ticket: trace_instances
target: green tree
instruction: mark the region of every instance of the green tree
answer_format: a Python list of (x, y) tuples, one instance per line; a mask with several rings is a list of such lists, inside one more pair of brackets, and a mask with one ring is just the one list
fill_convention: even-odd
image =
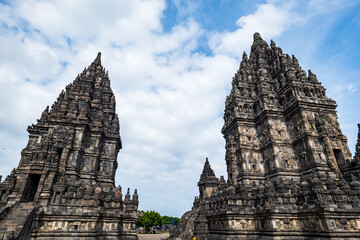
[(170, 225), (175, 225), (177, 226), (179, 224), (180, 218), (167, 216), (163, 216), (163, 219), (165, 223), (163, 224)]
[(149, 232), (151, 226), (157, 226), (161, 227), (164, 223), (164, 221), (162, 217), (158, 212), (154, 211), (147, 211), (142, 213), (144, 214), (138, 219), (137, 224), (139, 226), (141, 226), (145, 228), (146, 232)]

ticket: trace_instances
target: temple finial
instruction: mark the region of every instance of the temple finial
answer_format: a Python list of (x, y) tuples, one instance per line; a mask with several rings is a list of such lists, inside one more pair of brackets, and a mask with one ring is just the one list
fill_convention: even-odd
[(203, 173), (202, 171), (201, 177), (202, 179), (206, 178), (210, 176), (215, 177), (215, 175), (211, 167), (207, 156), (206, 159), (203, 169)]
[(248, 59), (247, 54), (244, 50), (243, 52), (242, 59), (245, 60), (247, 60)]
[(256, 32), (256, 34), (255, 32), (253, 36), (254, 40), (254, 41), (259, 40), (263, 40), (260, 34), (261, 33)]
[(271, 39), (270, 45), (273, 50), (276, 46), (275, 42)]
[(357, 142), (355, 148), (355, 155), (354, 157), (355, 161), (360, 162), (360, 123), (356, 126), (358, 126), (358, 137)]
[(312, 82), (318, 82), (316, 75), (312, 73), (312, 72), (309, 68), (308, 73), (308, 79)]
[(101, 60), (101, 52), (98, 52), (97, 56), (95, 60)]
[(92, 63), (92, 64), (90, 65), (95, 66), (101, 65), (101, 52), (98, 52), (98, 53), (95, 59)]

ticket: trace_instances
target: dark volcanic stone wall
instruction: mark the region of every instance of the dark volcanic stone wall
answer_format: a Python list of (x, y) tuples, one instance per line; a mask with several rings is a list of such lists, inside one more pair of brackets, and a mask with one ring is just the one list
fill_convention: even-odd
[(46, 107), (37, 123), (28, 127), (29, 139), (27, 146), (22, 150), (20, 164), (0, 185), (1, 200), (0, 205), (0, 230), (16, 237), (28, 237), (35, 239), (137, 239), (134, 231), (137, 218), (138, 197), (136, 190), (131, 200), (129, 189), (123, 199), (121, 186), (116, 187), (114, 182), (115, 172), (118, 166), (117, 155), (121, 147), (121, 141), (119, 133), (119, 120), (115, 110), (115, 97), (110, 87), (110, 79), (101, 64), (100, 52), (93, 63), (80, 74), (76, 78), (59, 96), (50, 109)]
[[(215, 184), (215, 175), (207, 178), (201, 177), (199, 183), (200, 198), (196, 196), (192, 211), (182, 219), (184, 227), (174, 234), (185, 239), (190, 239), (185, 233), (191, 233), (199, 239), (328, 239), (360, 239), (360, 217), (359, 146), (353, 159), (347, 144), (347, 139), (342, 133), (337, 119), (336, 102), (326, 96), (325, 89), (310, 70), (306, 73), (300, 67), (297, 59), (286, 54), (271, 41), (270, 47), (261, 37), (259, 33), (254, 33), (254, 40), (249, 57), (244, 53), (240, 66), (232, 81), (232, 90), (226, 99), (222, 132), (226, 141), (226, 161), (228, 177), (227, 184), (223, 177)], [(206, 162), (204, 170), (208, 168)]]

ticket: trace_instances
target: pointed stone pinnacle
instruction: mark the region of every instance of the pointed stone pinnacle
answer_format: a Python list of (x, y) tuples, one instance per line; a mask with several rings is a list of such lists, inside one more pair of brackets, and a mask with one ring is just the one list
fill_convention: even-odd
[(262, 39), (260, 34), (257, 31), (254, 35), (254, 39), (253, 43), (251, 47), (250, 58), (251, 60), (254, 56), (255, 53), (255, 56), (258, 56), (261, 51), (262, 55), (266, 54), (265, 53), (269, 48), (267, 42)]
[(101, 60), (101, 52), (98, 52), (97, 56), (95, 60)]
[(271, 39), (271, 41), (270, 45), (272, 49), (276, 47), (276, 46), (275, 42)]
[(215, 178), (215, 175), (212, 169), (208, 160), (208, 159), (207, 157), (204, 165), (203, 171), (201, 175), (201, 178), (206, 178), (210, 176), (214, 176)]
[(96, 65), (94, 66), (98, 65), (101, 65), (101, 52), (98, 52), (98, 53), (95, 59), (92, 63), (91, 65)]
[(244, 50), (243, 52), (242, 59), (245, 60), (247, 60), (247, 54)]
[(254, 41), (259, 40), (263, 40), (260, 34), (260, 33), (259, 34), (258, 32), (254, 33), (254, 37), (253, 35)]
[(357, 142), (355, 148), (355, 154), (354, 158), (356, 161), (360, 161), (360, 123), (356, 126), (358, 126), (358, 137)]

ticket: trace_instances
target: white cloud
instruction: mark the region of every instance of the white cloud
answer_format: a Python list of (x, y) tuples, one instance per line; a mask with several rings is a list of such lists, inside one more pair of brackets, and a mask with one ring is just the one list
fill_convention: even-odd
[(351, 95), (357, 92), (358, 88), (357, 89), (357, 84), (353, 82), (351, 82), (344, 85), (344, 83), (338, 84), (335, 85), (332, 89), (331, 95), (333, 95), (337, 97), (339, 99), (346, 96)]
[(338, 12), (340, 9), (347, 8), (353, 5), (358, 1), (354, 0), (350, 0), (346, 1), (340, 0), (310, 0), (307, 5), (307, 7), (312, 14), (313, 16), (317, 16), (325, 14), (330, 14)]
[(235, 22), (238, 28), (235, 32), (215, 33), (210, 40), (209, 44), (213, 51), (218, 54), (221, 53), (237, 57), (238, 59), (241, 57), (244, 50), (249, 48), (252, 42), (252, 36), (255, 32), (259, 32), (264, 39), (268, 39), (279, 35), (291, 24), (298, 18), (290, 12), (292, 6), (291, 2), (289, 3), (280, 5), (276, 5), (271, 3), (264, 4), (260, 4), (255, 12), (246, 16), (241, 17)]
[(142, 35), (144, 31), (161, 31), (160, 16), (164, 7), (164, 1), (159, 1), (155, 0), (145, 1), (136, 0), (130, 1), (110, 1), (103, 3), (94, 0), (86, 1), (57, 0), (49, 1), (33, 1), (25, 1), (21, 2), (16, 12), (16, 14), (29, 22), (33, 28), (50, 37), (60, 37), (65, 36), (76, 39), (85, 39), (89, 40), (99, 39), (106, 36), (107, 40), (119, 40), (123, 43), (127, 43), (129, 40)]
[(196, 9), (198, 9), (200, 4), (200, 2), (199, 1), (187, 0), (173, 0), (174, 3), (177, 8), (178, 12), (178, 16), (181, 18), (187, 17), (195, 13)]
[(356, 83), (350, 83), (349, 85), (348, 83), (347, 89), (349, 93), (353, 93), (357, 92), (358, 88)]

